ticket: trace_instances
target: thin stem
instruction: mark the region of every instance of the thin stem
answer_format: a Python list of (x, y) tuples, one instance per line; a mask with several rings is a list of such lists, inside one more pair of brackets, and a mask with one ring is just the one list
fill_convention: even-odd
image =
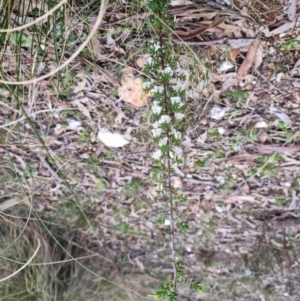
[[(171, 147), (170, 136), (170, 131), (169, 129), (166, 131), (168, 148), (167, 155), (167, 172), (168, 176), (169, 204), (170, 225), (171, 233), (171, 258), (173, 269), (173, 287), (176, 291), (177, 279), (176, 259), (175, 254), (175, 228), (174, 217), (173, 202), (173, 198), (171, 178), (171, 164), (170, 151)], [(165, 63), (163, 49), (164, 42), (162, 33), (163, 33), (162, 27), (160, 24), (159, 29), (159, 40), (161, 52), (160, 51), (161, 64), (163, 70), (166, 66)], [(163, 84), (164, 88), (164, 102), (166, 114), (169, 115), (168, 102), (169, 98), (167, 94), (168, 85), (164, 82)]]

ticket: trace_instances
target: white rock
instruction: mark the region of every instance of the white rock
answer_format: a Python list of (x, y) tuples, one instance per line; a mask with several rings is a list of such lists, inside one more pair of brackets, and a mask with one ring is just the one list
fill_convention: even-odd
[(221, 63), (218, 69), (219, 72), (225, 72), (235, 67), (234, 66), (230, 61), (225, 61)]
[(225, 178), (222, 176), (217, 176), (216, 179), (222, 186), (225, 182)]
[(192, 250), (192, 249), (191, 245), (186, 245), (185, 247), (188, 253), (189, 251), (189, 254)]
[(79, 130), (82, 129), (81, 124), (81, 122), (79, 121), (74, 120), (70, 120), (68, 125), (67, 128), (67, 129), (77, 131), (75, 130)]
[(270, 47), (269, 49), (269, 53), (270, 55), (275, 54), (276, 50), (274, 47)]
[(255, 128), (267, 128), (268, 126), (266, 122), (264, 121), (260, 121), (256, 123), (254, 127)]
[(113, 133), (109, 132), (106, 128), (101, 128), (98, 133), (97, 138), (105, 144), (106, 146), (111, 147), (122, 147), (130, 142), (124, 138), (124, 136), (118, 133)]
[(203, 234), (203, 229), (202, 231), (201, 229), (197, 231), (197, 235), (200, 236)]
[(282, 72), (278, 73), (276, 76), (276, 80), (277, 82), (281, 82), (281, 80), (284, 75), (284, 73)]
[(170, 226), (171, 225), (171, 221), (169, 219), (165, 219), (164, 224), (166, 226)]
[(210, 112), (210, 117), (214, 119), (219, 120), (223, 118), (225, 114), (226, 110), (226, 108), (224, 108), (214, 105), (216, 106), (213, 106)]
[(224, 211), (222, 207), (217, 205), (215, 205), (215, 208), (218, 213), (222, 213)]
[(218, 128), (218, 133), (221, 135), (223, 135), (225, 132), (226, 131), (225, 128), (221, 127)]

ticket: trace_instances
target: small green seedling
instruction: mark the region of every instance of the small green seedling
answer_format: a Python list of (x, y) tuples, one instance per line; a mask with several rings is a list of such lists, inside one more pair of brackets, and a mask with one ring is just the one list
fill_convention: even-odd
[(296, 38), (292, 38), (288, 40), (282, 45), (283, 46), (279, 49), (282, 51), (291, 51), (296, 50), (297, 46), (298, 46), (299, 42)]

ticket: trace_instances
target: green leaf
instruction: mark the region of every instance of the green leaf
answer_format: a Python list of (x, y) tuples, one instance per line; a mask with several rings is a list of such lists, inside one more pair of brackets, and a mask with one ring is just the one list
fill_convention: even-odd
[(198, 292), (203, 292), (202, 286), (200, 285), (201, 284), (192, 279), (189, 280), (190, 284), (190, 288), (195, 291)]

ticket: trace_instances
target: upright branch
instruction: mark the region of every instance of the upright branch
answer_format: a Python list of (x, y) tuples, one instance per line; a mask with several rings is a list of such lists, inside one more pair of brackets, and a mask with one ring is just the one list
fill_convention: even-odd
[[(153, 154), (154, 162), (161, 172), (160, 180), (158, 184), (157, 195), (159, 197), (165, 196), (168, 200), (166, 208), (166, 212), (163, 212), (158, 221), (159, 225), (166, 224), (170, 224), (170, 236), (171, 262), (173, 269), (173, 275), (172, 280), (161, 285), (160, 290), (152, 296), (158, 299), (166, 298), (170, 301), (176, 301), (178, 296), (177, 282), (182, 281), (189, 282), (190, 286), (196, 290), (201, 290), (200, 285), (192, 279), (185, 277), (183, 266), (180, 261), (176, 258), (176, 242), (175, 235), (178, 230), (185, 232), (189, 231), (188, 224), (180, 219), (180, 215), (175, 206), (181, 202), (186, 202), (186, 199), (172, 183), (173, 167), (183, 164), (182, 136), (181, 131), (183, 129), (185, 112), (185, 106), (183, 102), (185, 98), (185, 79), (187, 74), (186, 70), (181, 69), (177, 52), (172, 42), (172, 31), (176, 26), (176, 20), (168, 14), (168, 9), (170, 4), (170, 0), (150, 0), (148, 4), (152, 14), (149, 18), (149, 23), (154, 30), (156, 35), (153, 36), (153, 42), (148, 43), (145, 48), (146, 52), (150, 55), (146, 60), (144, 71), (152, 80), (144, 83), (144, 88), (145, 92), (152, 92), (154, 100), (152, 104), (151, 110), (153, 121), (152, 137), (154, 142), (158, 148)], [(171, 85), (171, 80), (178, 83), (174, 86)]]

